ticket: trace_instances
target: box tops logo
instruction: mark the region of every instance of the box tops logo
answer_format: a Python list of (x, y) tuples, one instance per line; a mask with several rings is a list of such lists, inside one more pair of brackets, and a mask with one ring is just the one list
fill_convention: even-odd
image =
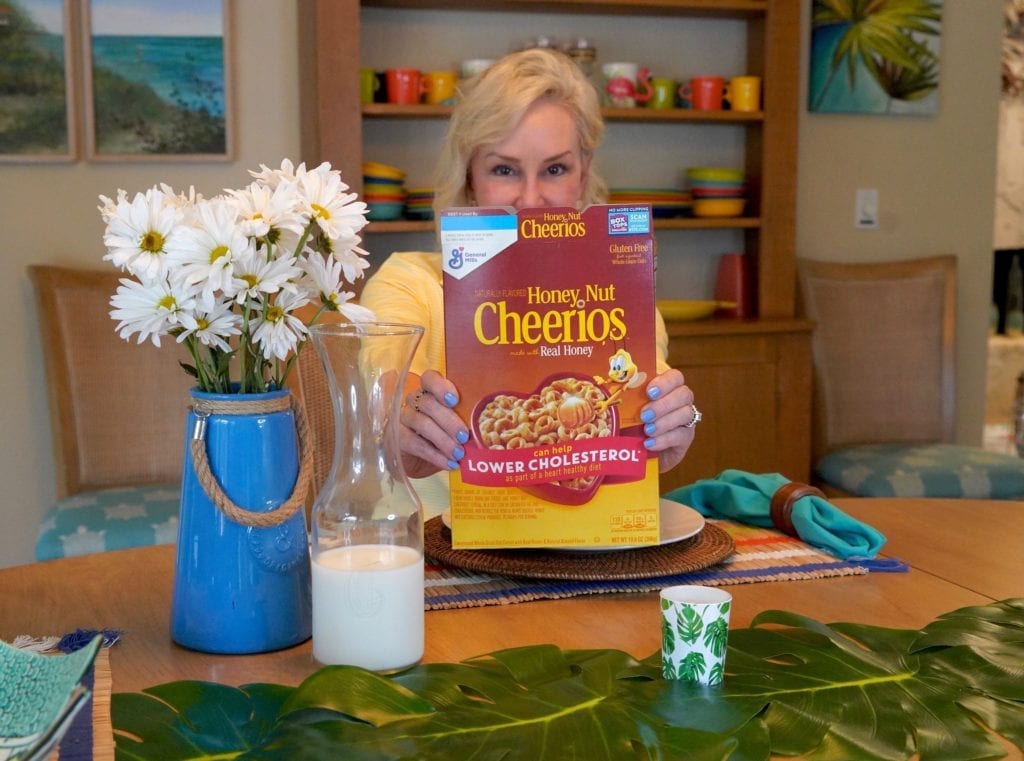
[(633, 207), (611, 207), (608, 211), (608, 233), (615, 235), (632, 235), (649, 234), (651, 230), (651, 212), (649, 206), (637, 206)]

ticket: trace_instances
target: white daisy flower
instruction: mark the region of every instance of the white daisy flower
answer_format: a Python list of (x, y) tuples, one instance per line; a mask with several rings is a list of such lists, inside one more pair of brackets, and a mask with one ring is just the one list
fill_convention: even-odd
[(254, 321), (253, 339), (265, 359), (275, 358), (279, 360), (285, 360), (305, 337), (308, 331), (302, 321), (293, 314), (294, 310), (309, 303), (309, 299), (304, 295), (294, 294), (287, 291), (281, 291), (273, 304), (267, 306), (262, 314)]
[(329, 311), (340, 312), (353, 322), (363, 322), (373, 320), (375, 315), (372, 311), (352, 302), (355, 297), (355, 293), (342, 290), (342, 279), (343, 266), (333, 255), (327, 256), (312, 254), (307, 259), (304, 267), (307, 279), (312, 283), (312, 288), (319, 296), (320, 301)]
[(168, 244), (174, 242), (182, 215), (159, 189), (151, 189), (144, 194), (138, 192), (129, 203), (126, 195), (119, 198), (109, 220), (103, 241), (109, 250), (104, 259), (144, 280), (151, 281), (163, 278), (166, 271), (166, 256)]
[(165, 279), (143, 283), (122, 277), (115, 294), (109, 303), (114, 309), (109, 313), (112, 318), (120, 321), (115, 329), (122, 339), (128, 340), (135, 332), (139, 333), (137, 343), (142, 344), (148, 337), (155, 346), (160, 346), (160, 337), (175, 329), (195, 322), (190, 312), (195, 306), (195, 299), (190, 290), (182, 286), (172, 284)]
[(367, 223), (365, 216), (367, 208), (365, 203), (355, 200), (359, 197), (354, 193), (346, 193), (349, 186), (341, 181), (339, 172), (330, 169), (330, 165), (325, 162), (315, 169), (298, 175), (298, 188), (305, 212), (310, 218), (315, 220), (322, 231), (333, 241), (337, 241), (345, 246), (358, 242), (357, 234)]
[(172, 278), (189, 285), (201, 284), (201, 303), (204, 310), (211, 310), (216, 301), (216, 293), (230, 290), (232, 282), (234, 261), (253, 245), (237, 227), (237, 209), (231, 201), (214, 199), (197, 204), (198, 223), (196, 227), (185, 228), (168, 247), (168, 257), (174, 268)]
[(195, 205), (204, 201), (204, 197), (196, 191), (195, 186), (190, 186), (187, 192), (176, 193), (172, 187), (165, 183), (160, 183), (157, 187), (164, 193), (168, 201), (184, 213), (182, 214), (186, 217), (192, 215)]
[(296, 169), (290, 160), (286, 158), (281, 161), (280, 169), (271, 169), (264, 164), (260, 164), (260, 171), (249, 170), (249, 174), (257, 180), (270, 187), (275, 188), (283, 182), (290, 183), (294, 183), (296, 179), (296, 173), (305, 173), (305, 165), (303, 161)]
[(304, 226), (301, 214), (297, 209), (298, 198), (293, 183), (282, 183), (273, 188), (258, 182), (253, 182), (247, 188), (239, 190), (227, 190), (237, 210), (241, 232), (248, 237), (266, 238), (272, 243), (285, 243), (280, 239), (285, 231), (291, 232), (292, 248), (299, 235), (303, 232)]
[(332, 254), (337, 261), (341, 264), (346, 282), (353, 283), (357, 279), (362, 277), (365, 269), (369, 268), (368, 253), (357, 245), (361, 240), (357, 236), (352, 243), (346, 246), (336, 247)]
[(99, 197), (101, 204), (98, 209), (105, 224), (109, 224), (116, 215), (118, 204), (123, 202), (127, 203), (127, 192), (120, 188), (117, 192), (117, 199), (116, 201), (102, 194)]
[(303, 272), (296, 257), (288, 255), (278, 259), (268, 259), (263, 252), (251, 246), (245, 253), (236, 260), (233, 269), (233, 279), (230, 289), (226, 289), (225, 293), (231, 296), (239, 304), (244, 303), (247, 298), (261, 299), (263, 295), (276, 293), (282, 289), (296, 291), (295, 282), (302, 276)]
[(258, 387), (262, 381), (283, 384), (309, 331), (294, 312), (311, 301), (319, 301), (322, 311), (337, 311), (353, 321), (373, 320), (373, 313), (355, 303), (355, 295), (344, 287), (363, 275), (369, 264), (358, 233), (366, 224), (366, 208), (326, 161), (311, 171), (284, 158), (277, 169), (261, 164), (249, 186), (206, 199), (192, 187), (180, 194), (164, 182), (132, 197), (121, 189), (114, 199), (101, 195), (98, 209), (105, 224), (106, 259), (138, 279), (124, 278), (109, 303), (119, 336), (160, 344), (161, 336), (170, 335), (194, 349), (200, 344), (209, 348), (209, 359), (196, 357), (200, 388), (211, 390), (229, 388), (238, 365), (227, 361), (236, 352), (255, 360), (243, 370)]
[(194, 335), (205, 345), (213, 347), (224, 352), (231, 352), (231, 345), (225, 340), (241, 334), (240, 324), (241, 320), (240, 316), (232, 312), (232, 302), (224, 302), (216, 305), (210, 312), (197, 312), (186, 329), (176, 338), (179, 343), (185, 341), (189, 336)]

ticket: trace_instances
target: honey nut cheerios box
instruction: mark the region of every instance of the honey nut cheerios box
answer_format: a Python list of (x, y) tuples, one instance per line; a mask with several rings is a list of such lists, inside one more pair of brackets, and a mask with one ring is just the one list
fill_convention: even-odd
[(646, 382), (656, 374), (655, 308), (655, 247), (650, 206), (594, 205), (582, 211), (571, 208), (539, 208), (516, 211), (505, 208), (460, 208), (445, 210), (440, 218), (447, 374), (459, 390), (458, 414), (469, 423), (470, 437), (458, 470), (450, 473), (452, 543), (454, 548), (591, 548), (658, 544), (659, 538), (658, 458), (645, 450), (640, 410), (646, 400)]

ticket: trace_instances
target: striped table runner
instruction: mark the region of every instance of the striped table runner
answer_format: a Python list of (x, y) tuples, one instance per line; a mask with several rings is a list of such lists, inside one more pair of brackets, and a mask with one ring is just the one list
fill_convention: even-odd
[(870, 570), (866, 565), (839, 559), (816, 549), (798, 539), (773, 530), (750, 526), (726, 520), (711, 521), (732, 535), (737, 551), (720, 564), (696, 572), (632, 580), (596, 581), (554, 581), (503, 577), (429, 564), (426, 573), (426, 610), (435, 610), (509, 604), (542, 599), (564, 598), (588, 594), (623, 592), (647, 592), (678, 584), (697, 584), (717, 586), (754, 582), (781, 581), (867, 574)]

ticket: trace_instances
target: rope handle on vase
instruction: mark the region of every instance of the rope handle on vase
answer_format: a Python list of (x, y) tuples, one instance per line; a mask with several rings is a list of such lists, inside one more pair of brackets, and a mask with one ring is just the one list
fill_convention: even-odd
[[(312, 478), (313, 458), (309, 443), (309, 426), (301, 405), (290, 395), (274, 399), (254, 401), (224, 401), (194, 400), (191, 408), (197, 417), (190, 444), (194, 470), (208, 497), (229, 519), (241, 525), (258, 528), (267, 528), (280, 525), (293, 516), (304, 504)], [(231, 415), (254, 414), (286, 411), (290, 408), (295, 416), (300, 460), (300, 467), (291, 496), (276, 508), (266, 512), (251, 511), (237, 505), (225, 494), (210, 467), (205, 444), (206, 418), (211, 414)]]

